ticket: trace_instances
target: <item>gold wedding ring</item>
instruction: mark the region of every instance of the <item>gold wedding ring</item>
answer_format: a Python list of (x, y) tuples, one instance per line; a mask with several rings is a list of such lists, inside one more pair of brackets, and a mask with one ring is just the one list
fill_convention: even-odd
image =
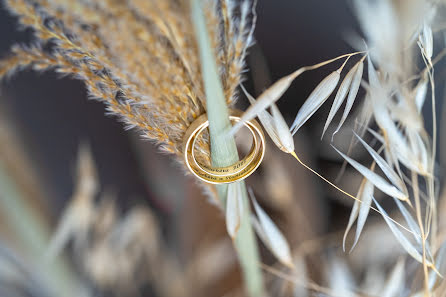
[[(186, 131), (183, 143), (183, 153), (186, 165), (193, 174), (200, 179), (208, 183), (216, 184), (225, 183), (230, 183), (244, 179), (253, 173), (258, 167), (263, 159), (265, 150), (264, 135), (260, 126), (257, 121), (253, 120), (245, 122), (244, 124), (253, 136), (253, 141), (249, 153), (241, 160), (227, 167), (217, 167), (207, 166), (199, 162), (195, 157), (194, 148), (197, 140), (201, 133), (210, 125), (206, 114), (203, 114), (194, 121)], [(242, 112), (235, 110), (231, 110), (230, 115), (230, 121), (233, 123), (239, 122)]]

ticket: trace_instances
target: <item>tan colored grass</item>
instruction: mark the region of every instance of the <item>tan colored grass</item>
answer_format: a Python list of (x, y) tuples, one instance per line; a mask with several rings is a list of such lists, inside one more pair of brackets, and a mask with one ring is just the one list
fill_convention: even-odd
[[(156, 142), (167, 152), (180, 155), (183, 134), (192, 121), (206, 111), (203, 84), (200, 72), (198, 52), (189, 13), (189, 1), (146, 1), (134, 0), (126, 2), (114, 0), (91, 2), (60, 0), (7, 0), (6, 4), (9, 11), (18, 16), (22, 26), (33, 28), (36, 39), (33, 46), (13, 48), (9, 57), (0, 61), (0, 78), (27, 67), (40, 71), (52, 69), (84, 81), (90, 96), (105, 103), (109, 112), (120, 117), (127, 126), (138, 128), (144, 137)], [(241, 78), (244, 51), (250, 38), (246, 33), (249, 21), (246, 9), (241, 12), (243, 19), (238, 23), (232, 16), (236, 6), (230, 1), (219, 4), (206, 0), (205, 13), (209, 24), (212, 43), (218, 57), (218, 64), (228, 103), (232, 104), (236, 95), (235, 91)], [(198, 143), (198, 152), (201, 159), (208, 160), (209, 156), (202, 153), (207, 151), (209, 141), (204, 138)], [(50, 44), (52, 50), (43, 50)]]

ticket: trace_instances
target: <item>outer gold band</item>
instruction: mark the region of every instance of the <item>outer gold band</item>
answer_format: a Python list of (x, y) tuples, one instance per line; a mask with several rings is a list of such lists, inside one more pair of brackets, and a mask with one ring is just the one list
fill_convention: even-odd
[[(186, 132), (183, 143), (183, 151), (185, 162), (189, 169), (195, 176), (204, 181), (212, 184), (229, 183), (244, 179), (254, 172), (260, 164), (263, 159), (265, 150), (264, 135), (260, 126), (257, 121), (253, 120), (246, 122), (245, 125), (249, 130), (253, 137), (253, 142), (249, 153), (241, 160), (227, 167), (210, 167), (203, 164), (196, 160), (194, 152), (195, 143), (199, 136), (209, 125), (208, 119), (205, 113), (193, 122)], [(230, 116), (231, 122), (238, 122), (242, 113), (240, 111), (232, 110)]]

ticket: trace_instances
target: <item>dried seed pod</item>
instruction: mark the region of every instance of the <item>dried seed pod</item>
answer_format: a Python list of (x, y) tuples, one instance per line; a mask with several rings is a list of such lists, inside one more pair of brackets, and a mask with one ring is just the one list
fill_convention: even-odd
[(333, 72), (323, 79), (306, 100), (302, 107), (300, 109), (291, 127), (292, 132), (293, 136), (305, 122), (313, 115), (328, 98), (332, 93), (336, 87), (339, 81), (340, 77), (340, 71), (339, 69)]
[(350, 89), (351, 84), (354, 76), (357, 71), (357, 70), (359, 63), (358, 63), (350, 70), (344, 78), (337, 92), (331, 108), (327, 119), (324, 126), (323, 132), (321, 138), (322, 139), (327, 129), (335, 115), (338, 110), (342, 104)]
[(361, 83), (361, 81), (363, 74), (363, 70), (364, 66), (363, 59), (361, 59), (361, 61), (357, 63), (357, 68), (352, 82), (350, 86), (349, 93), (344, 111), (344, 112), (340, 121), (333, 135), (337, 133), (340, 129), (344, 123), (349, 114), (354, 103)]
[(294, 267), (291, 255), (290, 248), (288, 243), (283, 235), (274, 223), (256, 201), (253, 191), (249, 188), (249, 193), (251, 197), (254, 207), (256, 213), (258, 218), (258, 222), (254, 217), (253, 220), (254, 226), (259, 236), (264, 242), (271, 251), (278, 259), (282, 263), (290, 267)]

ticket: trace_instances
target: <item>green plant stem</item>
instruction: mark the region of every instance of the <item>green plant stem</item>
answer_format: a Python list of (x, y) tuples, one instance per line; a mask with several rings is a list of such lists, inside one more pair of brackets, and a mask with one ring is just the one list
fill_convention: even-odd
[(49, 263), (44, 259), (44, 255), (48, 246), (50, 235), (48, 227), (42, 217), (37, 214), (25, 201), (23, 195), (12, 178), (7, 173), (3, 163), (0, 159), (0, 196), (1, 214), (19, 241), (20, 246), (26, 254), (26, 259), (29, 260), (33, 267), (43, 272), (37, 276), (44, 281), (48, 287), (47, 289), (55, 296), (78, 296), (80, 287), (77, 279), (63, 260), (59, 260)]
[[(230, 124), (228, 111), (217, 69), (214, 56), (212, 51), (200, 0), (191, 0), (192, 18), (194, 24), (200, 52), (202, 75), (204, 82), (207, 108), (206, 109), (209, 122), (209, 128), (211, 148), (211, 155), (212, 165), (218, 167), (228, 166), (237, 162), (239, 158), (234, 138), (226, 136), (227, 132), (231, 126)], [(245, 183), (241, 182), (243, 197), (244, 211), (240, 226), (235, 240), (235, 244), (242, 270), (246, 289), (248, 293), (251, 297), (258, 297), (263, 295), (263, 284), (261, 271), (259, 266), (260, 260), (256, 241), (250, 220), (250, 206)], [(217, 189), (220, 200), (224, 210), (226, 203), (227, 185), (217, 185)]]

